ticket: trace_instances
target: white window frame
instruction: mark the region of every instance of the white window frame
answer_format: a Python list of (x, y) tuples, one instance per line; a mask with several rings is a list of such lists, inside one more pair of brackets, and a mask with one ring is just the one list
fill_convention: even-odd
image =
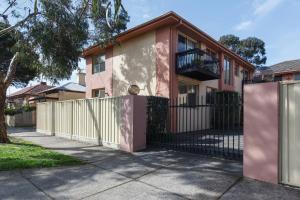
[[(102, 54), (99, 54), (95, 56), (93, 56), (92, 65), (92, 74), (100, 73), (101, 72), (105, 71), (105, 59), (106, 61), (105, 53), (100, 53)], [(98, 63), (97, 59), (98, 61), (98, 59), (102, 61)], [(96, 62), (97, 60), (97, 64)]]

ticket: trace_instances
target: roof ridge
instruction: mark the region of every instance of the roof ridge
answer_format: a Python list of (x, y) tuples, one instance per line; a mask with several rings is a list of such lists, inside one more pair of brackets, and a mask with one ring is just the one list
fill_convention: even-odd
[(296, 59), (292, 60), (286, 60), (272, 65), (269, 67), (276, 67), (274, 66), (278, 65), (289, 62), (300, 62), (300, 59)]

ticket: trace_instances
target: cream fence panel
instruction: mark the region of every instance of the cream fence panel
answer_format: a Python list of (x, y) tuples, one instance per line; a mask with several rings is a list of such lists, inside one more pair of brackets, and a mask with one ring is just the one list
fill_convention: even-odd
[(281, 111), (280, 119), (281, 129), (281, 145), (281, 182), (285, 184), (296, 186), (300, 187), (300, 158), (299, 154), (300, 150), (300, 125), (299, 121), (300, 117), (300, 80), (295, 82), (286, 82), (282, 83), (280, 89), (281, 101), (280, 105)]
[(73, 100), (57, 102), (39, 103), (37, 107), (37, 130), (41, 132), (48, 133), (54, 132), (58, 137), (64, 137), (76, 140), (91, 142), (97, 144), (102, 144), (117, 148), (117, 145), (120, 144), (120, 134), (121, 110), (123, 101), (123, 97), (116, 97), (112, 98), (98, 98), (77, 100)]
[(51, 102), (47, 102), (49, 103), (38, 103), (37, 108), (37, 122), (36, 127), (38, 132), (42, 132), (48, 134), (53, 134), (53, 125), (52, 121), (53, 117), (52, 115), (53, 111), (53, 103)]

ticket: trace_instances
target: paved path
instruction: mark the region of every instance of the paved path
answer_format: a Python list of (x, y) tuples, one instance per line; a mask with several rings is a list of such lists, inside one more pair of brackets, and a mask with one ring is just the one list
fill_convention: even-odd
[(288, 188), (241, 178), (241, 172), (242, 168), (240, 163), (208, 158), (197, 155), (158, 150), (153, 149), (133, 154), (128, 154), (106, 148), (55, 137), (45, 135), (22, 129), (11, 129), (13, 135), (65, 154), (71, 155), (86, 161), (88, 163), (82, 166), (36, 169), (5, 172), (0, 172), (0, 199), (103, 199), (107, 200), (128, 199), (142, 200), (155, 199), (176, 199), (180, 200), (189, 199), (220, 199), (224, 200), (241, 199), (247, 200), (254, 199), (284, 199), (293, 200), (300, 199), (300, 191)]

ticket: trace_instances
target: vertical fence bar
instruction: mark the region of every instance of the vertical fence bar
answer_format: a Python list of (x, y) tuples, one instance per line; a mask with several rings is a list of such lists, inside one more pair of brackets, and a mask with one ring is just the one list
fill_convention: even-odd
[(227, 130), (228, 128), (227, 133), (227, 155), (229, 155), (229, 147), (230, 139), (229, 141), (230, 137), (230, 116), (231, 118), (230, 113), (230, 94), (227, 94), (227, 115), (228, 113), (227, 121), (228, 125), (227, 123)]
[(233, 139), (232, 143), (233, 141), (232, 147), (232, 151), (234, 156), (236, 156), (235, 146), (235, 142), (236, 128), (236, 124), (235, 126), (236, 120), (236, 106), (238, 102), (237, 103), (238, 95), (237, 97), (233, 96), (234, 98), (233, 97), (234, 101), (232, 106), (233, 114), (233, 125), (232, 123), (233, 129), (232, 127), (233, 131)]
[(203, 131), (204, 133), (203, 128), (203, 96), (201, 96), (201, 108), (200, 106), (201, 110), (200, 108), (201, 120), (201, 133), (200, 135), (201, 139), (200, 137), (201, 145), (201, 154), (203, 151)]

